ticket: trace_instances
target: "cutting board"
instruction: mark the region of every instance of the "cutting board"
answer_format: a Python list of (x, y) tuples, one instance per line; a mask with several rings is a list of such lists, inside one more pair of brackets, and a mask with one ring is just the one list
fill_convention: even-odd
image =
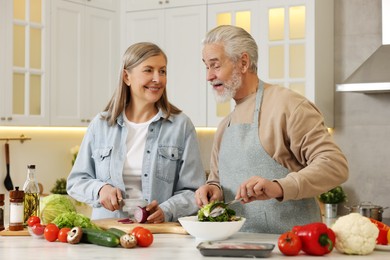
[(119, 218), (109, 218), (105, 219), (93, 220), (92, 222), (102, 229), (115, 228), (122, 230), (127, 233), (131, 233), (132, 229), (137, 226), (141, 226), (148, 229), (153, 233), (158, 234), (156, 233), (161, 233), (184, 234), (188, 234), (182, 226), (177, 222), (167, 222), (156, 224), (150, 224), (146, 223), (144, 224), (136, 223), (132, 223), (130, 224), (118, 222)]
[(30, 236), (29, 232), (28, 232), (27, 228), (22, 229), (24, 230), (16, 231), (10, 231), (7, 227), (6, 229), (0, 232), (0, 236)]

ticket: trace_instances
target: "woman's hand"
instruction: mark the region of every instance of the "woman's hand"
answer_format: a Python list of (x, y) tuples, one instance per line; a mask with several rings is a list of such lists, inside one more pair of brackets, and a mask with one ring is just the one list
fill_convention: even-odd
[(269, 180), (258, 176), (253, 176), (241, 184), (237, 191), (235, 199), (243, 198), (243, 202), (246, 203), (251, 202), (255, 200), (266, 200), (274, 198), (279, 198), (277, 199), (283, 198), (283, 190), (278, 182)]
[(119, 202), (123, 200), (122, 195), (122, 194), (119, 188), (116, 188), (108, 184), (106, 184), (100, 189), (99, 194), (99, 200), (103, 207), (111, 211), (119, 210), (121, 207), (121, 203)]
[(163, 223), (165, 220), (164, 212), (162, 210), (159, 206), (157, 201), (155, 200), (154, 199), (151, 203), (146, 206), (146, 211), (150, 212), (149, 213), (147, 220), (148, 223)]
[(215, 185), (206, 184), (202, 186), (198, 188), (198, 189), (195, 193), (195, 197), (197, 205), (201, 208), (202, 207), (207, 204), (211, 202), (211, 201), (222, 200), (222, 192), (219, 187)]

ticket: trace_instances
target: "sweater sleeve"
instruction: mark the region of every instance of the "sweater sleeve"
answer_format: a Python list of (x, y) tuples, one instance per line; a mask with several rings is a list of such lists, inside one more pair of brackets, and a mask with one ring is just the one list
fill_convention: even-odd
[(303, 168), (291, 172), (284, 178), (276, 180), (281, 186), (284, 192), (283, 200), (296, 200), (304, 198), (314, 197), (335, 187), (346, 181), (348, 177), (348, 166), (346, 158), (334, 141), (324, 124), (323, 117), (316, 107), (306, 100), (299, 104), (296, 108), (286, 119), (286, 139), (288, 140), (290, 153), (294, 158)]

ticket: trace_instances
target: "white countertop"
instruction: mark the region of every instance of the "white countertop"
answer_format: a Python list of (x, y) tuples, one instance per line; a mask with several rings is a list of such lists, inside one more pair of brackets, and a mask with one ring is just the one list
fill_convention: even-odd
[[(43, 239), (38, 239), (27, 236), (0, 236), (0, 259), (65, 259), (69, 260), (86, 259), (124, 259), (128, 260), (133, 259), (145, 260), (152, 259), (175, 259), (179, 260), (183, 259), (187, 260), (200, 259), (219, 259), (214, 257), (203, 257), (196, 247), (198, 243), (192, 236), (188, 235), (164, 234), (155, 234), (153, 243), (150, 247), (144, 248), (138, 247), (133, 249), (115, 248), (104, 247), (91, 244), (80, 244), (74, 245), (58, 242), (49, 242)], [(277, 246), (277, 239), (279, 235), (244, 233), (238, 233), (228, 240), (237, 241), (274, 243), (275, 247), (269, 258), (272, 259), (293, 259), (293, 258), (282, 255)], [(362, 260), (390, 259), (390, 251), (381, 251), (375, 250), (372, 254), (364, 256), (356, 256), (340, 254), (336, 249), (329, 254), (323, 257), (327, 259), (350, 259), (354, 258)], [(314, 256), (308, 256), (301, 252), (298, 258), (313, 259), (319, 260), (321, 258)], [(225, 259), (246, 259), (228, 257)]]

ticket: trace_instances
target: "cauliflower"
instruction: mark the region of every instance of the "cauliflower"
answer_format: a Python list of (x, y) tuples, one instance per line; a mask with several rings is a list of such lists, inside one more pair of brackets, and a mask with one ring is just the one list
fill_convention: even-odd
[(377, 227), (366, 217), (363, 216), (358, 213), (351, 213), (347, 215), (340, 217), (334, 224), (331, 229), (333, 230), (336, 235), (336, 249), (341, 252), (347, 254), (365, 255), (370, 254), (374, 250), (376, 243), (376, 239), (378, 235), (379, 231)]

